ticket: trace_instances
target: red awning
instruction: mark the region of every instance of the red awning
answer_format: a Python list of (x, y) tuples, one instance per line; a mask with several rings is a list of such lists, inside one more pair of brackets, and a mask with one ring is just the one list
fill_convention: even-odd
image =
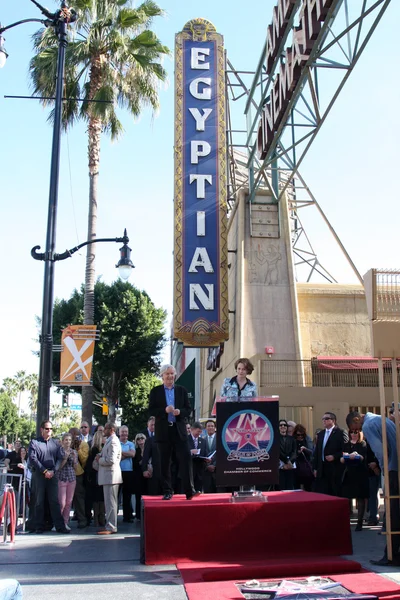
[[(367, 370), (378, 369), (378, 361), (376, 358), (360, 356), (351, 356), (353, 357), (345, 356), (319, 356), (312, 359), (313, 368), (324, 370)], [(384, 367), (391, 367), (391, 359), (384, 359)], [(397, 367), (400, 367), (399, 359), (397, 359)]]

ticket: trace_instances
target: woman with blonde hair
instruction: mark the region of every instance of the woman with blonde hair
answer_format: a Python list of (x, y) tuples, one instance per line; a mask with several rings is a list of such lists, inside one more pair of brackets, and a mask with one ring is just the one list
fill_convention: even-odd
[(94, 518), (94, 526), (99, 527), (105, 527), (105, 510), (103, 490), (103, 486), (99, 486), (97, 482), (98, 472), (93, 467), (93, 463), (97, 454), (101, 452), (105, 441), (104, 432), (102, 430), (95, 432), (92, 442), (92, 446), (85, 469), (86, 473), (87, 491), (90, 495), (91, 501), (91, 505), (93, 506)]

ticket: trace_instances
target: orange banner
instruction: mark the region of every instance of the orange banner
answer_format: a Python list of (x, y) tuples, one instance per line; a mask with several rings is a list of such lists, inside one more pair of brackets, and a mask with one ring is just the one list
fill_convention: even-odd
[(61, 342), (62, 346), (60, 373), (60, 384), (71, 386), (86, 386), (91, 385), (91, 378), (95, 340), (99, 338), (96, 329), (96, 325), (70, 325), (63, 330)]

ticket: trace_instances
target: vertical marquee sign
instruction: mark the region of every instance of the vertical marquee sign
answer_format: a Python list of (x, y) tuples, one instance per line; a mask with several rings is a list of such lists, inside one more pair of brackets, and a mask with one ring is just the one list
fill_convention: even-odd
[(174, 300), (174, 337), (186, 346), (197, 347), (217, 346), (228, 338), (227, 249), (226, 195), (227, 191), (226, 166), (226, 124), (225, 61), (222, 37), (211, 23), (203, 19), (196, 19), (187, 23), (181, 32), (176, 35), (175, 54), (175, 193), (174, 197), (175, 227), (174, 259), (175, 271)]

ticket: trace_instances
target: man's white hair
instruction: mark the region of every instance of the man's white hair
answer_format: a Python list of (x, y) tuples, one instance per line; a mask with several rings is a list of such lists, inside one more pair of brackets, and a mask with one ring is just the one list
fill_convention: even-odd
[(160, 375), (162, 376), (167, 370), (171, 368), (174, 369), (175, 374), (176, 374), (176, 370), (174, 366), (170, 364), (165, 364), (161, 366), (160, 371)]

